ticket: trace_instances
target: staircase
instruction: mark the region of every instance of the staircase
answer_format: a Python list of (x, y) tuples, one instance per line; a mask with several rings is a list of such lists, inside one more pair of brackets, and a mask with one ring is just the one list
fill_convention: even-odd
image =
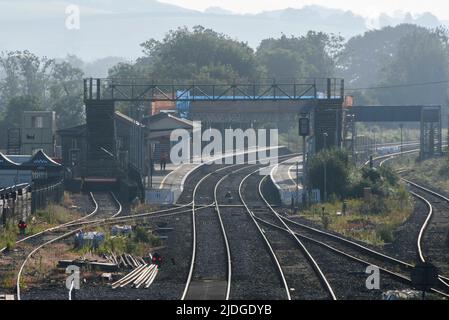
[(12, 155), (19, 155), (21, 152), (21, 133), (20, 128), (9, 128), (7, 131), (7, 154)]
[(96, 100), (90, 101), (86, 104), (87, 126), (87, 152), (86, 177), (99, 177), (116, 178), (118, 174), (118, 162), (116, 158), (115, 134), (114, 105), (113, 101), (101, 101)]
[[(169, 143), (163, 143), (163, 142), (155, 145), (155, 148), (153, 152), (153, 159), (155, 163), (159, 163), (160, 161), (161, 155), (164, 151), (168, 156), (168, 157), (169, 159), (170, 152), (170, 147)], [(170, 162), (170, 161), (168, 158), (168, 162)]]

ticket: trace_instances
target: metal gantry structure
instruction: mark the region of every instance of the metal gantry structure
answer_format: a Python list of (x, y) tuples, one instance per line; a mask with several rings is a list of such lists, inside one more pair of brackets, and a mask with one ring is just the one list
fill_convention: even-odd
[(350, 142), (345, 138), (344, 140), (349, 143), (348, 147), (352, 150), (353, 156), (356, 152), (355, 139), (357, 135), (356, 130), (356, 122), (363, 122), (371, 123), (376, 122), (394, 122), (398, 123), (398, 130), (402, 130), (401, 126), (405, 123), (414, 123), (419, 124), (420, 130), (420, 159), (424, 159), (435, 155), (442, 154), (442, 131), (441, 106), (410, 105), (394, 106), (354, 106), (347, 109), (345, 117), (346, 124), (344, 128), (344, 135), (347, 137), (350, 131), (352, 137)]
[(103, 100), (134, 102), (163, 101), (187, 101), (191, 102), (200, 100), (215, 101), (247, 101), (272, 100), (329, 99), (336, 97), (342, 97), (344, 93), (344, 79), (333, 78), (292, 80), (288, 82), (279, 82), (275, 80), (252, 82), (237, 82), (214, 84), (195, 83), (194, 81), (181, 83), (174, 82), (170, 83), (159, 83), (153, 80), (145, 79), (88, 78), (84, 80), (84, 101)]
[[(111, 122), (110, 116), (113, 112), (116, 102), (130, 103), (133, 115), (137, 121), (141, 120), (135, 107), (145, 103), (151, 103), (157, 101), (167, 101), (179, 103), (193, 103), (201, 101), (213, 103), (223, 103), (245, 102), (241, 114), (247, 109), (246, 103), (269, 103), (279, 101), (292, 104), (291, 108), (284, 111), (288, 114), (294, 113), (299, 114), (303, 104), (316, 105), (318, 101), (322, 103), (329, 101), (342, 101), (344, 94), (344, 80), (335, 78), (307, 79), (293, 79), (281, 82), (272, 79), (253, 82), (208, 83), (184, 82), (161, 83), (153, 80), (143, 79), (84, 78), (84, 99), (87, 111), (88, 130), (92, 129), (88, 143), (91, 147), (87, 146), (93, 159), (87, 161), (93, 165), (93, 174), (101, 171), (102, 163), (109, 159), (99, 159), (105, 155), (96, 154), (98, 145), (114, 145), (114, 135), (100, 132), (100, 121)], [(279, 108), (272, 108), (275, 115), (279, 113)], [(264, 109), (259, 110), (255, 111), (261, 114), (268, 111)], [(95, 115), (95, 119), (90, 119), (88, 115)], [(134, 136), (141, 136), (141, 132), (136, 132)], [(112, 128), (111, 123), (104, 126)], [(115, 152), (112, 146), (110, 151)], [(215, 108), (207, 108), (211, 110)]]

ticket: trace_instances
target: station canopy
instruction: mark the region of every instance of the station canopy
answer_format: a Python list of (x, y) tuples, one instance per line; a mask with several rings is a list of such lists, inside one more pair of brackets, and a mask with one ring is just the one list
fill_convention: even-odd
[(58, 163), (53, 160), (44, 153), (43, 150), (39, 150), (32, 156), (30, 160), (27, 161), (22, 164), (23, 167), (34, 168), (41, 168), (52, 169), (50, 168), (60, 169), (62, 166)]
[(20, 168), (20, 165), (17, 163), (12, 161), (6, 156), (2, 153), (0, 153), (0, 170), (16, 170)]

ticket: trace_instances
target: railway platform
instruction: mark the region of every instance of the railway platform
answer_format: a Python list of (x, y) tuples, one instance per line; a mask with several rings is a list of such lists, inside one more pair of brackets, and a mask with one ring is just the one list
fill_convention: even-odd
[(270, 176), (271, 179), (278, 191), (283, 205), (291, 205), (293, 200), (294, 202), (299, 193), (299, 199), (300, 203), (303, 189), (300, 181), (297, 193), (296, 185), (297, 177), (296, 171), (297, 169), (296, 166), (299, 161), (299, 173), (301, 179), (303, 166), (302, 165), (302, 155), (294, 157), (280, 163), (272, 169)]
[[(167, 162), (165, 170), (160, 171), (157, 163), (155, 166), (155, 172), (153, 173), (152, 184), (152, 189), (169, 190), (172, 194), (172, 202), (176, 203), (184, 188), (184, 185), (187, 178), (192, 172), (209, 161), (213, 161), (218, 158), (225, 158), (231, 156), (230, 154), (222, 154), (224, 155), (202, 159), (202, 162), (198, 161), (193, 161), (190, 163), (186, 163), (177, 165)], [(273, 149), (281, 149), (285, 146), (279, 146), (275, 147), (270, 147), (238, 151), (234, 154), (249, 153)]]

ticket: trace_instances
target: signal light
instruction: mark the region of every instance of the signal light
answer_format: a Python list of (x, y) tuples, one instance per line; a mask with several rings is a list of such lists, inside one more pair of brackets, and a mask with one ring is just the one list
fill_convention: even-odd
[(159, 267), (162, 263), (162, 258), (158, 253), (154, 253), (152, 256), (152, 263), (158, 265)]

